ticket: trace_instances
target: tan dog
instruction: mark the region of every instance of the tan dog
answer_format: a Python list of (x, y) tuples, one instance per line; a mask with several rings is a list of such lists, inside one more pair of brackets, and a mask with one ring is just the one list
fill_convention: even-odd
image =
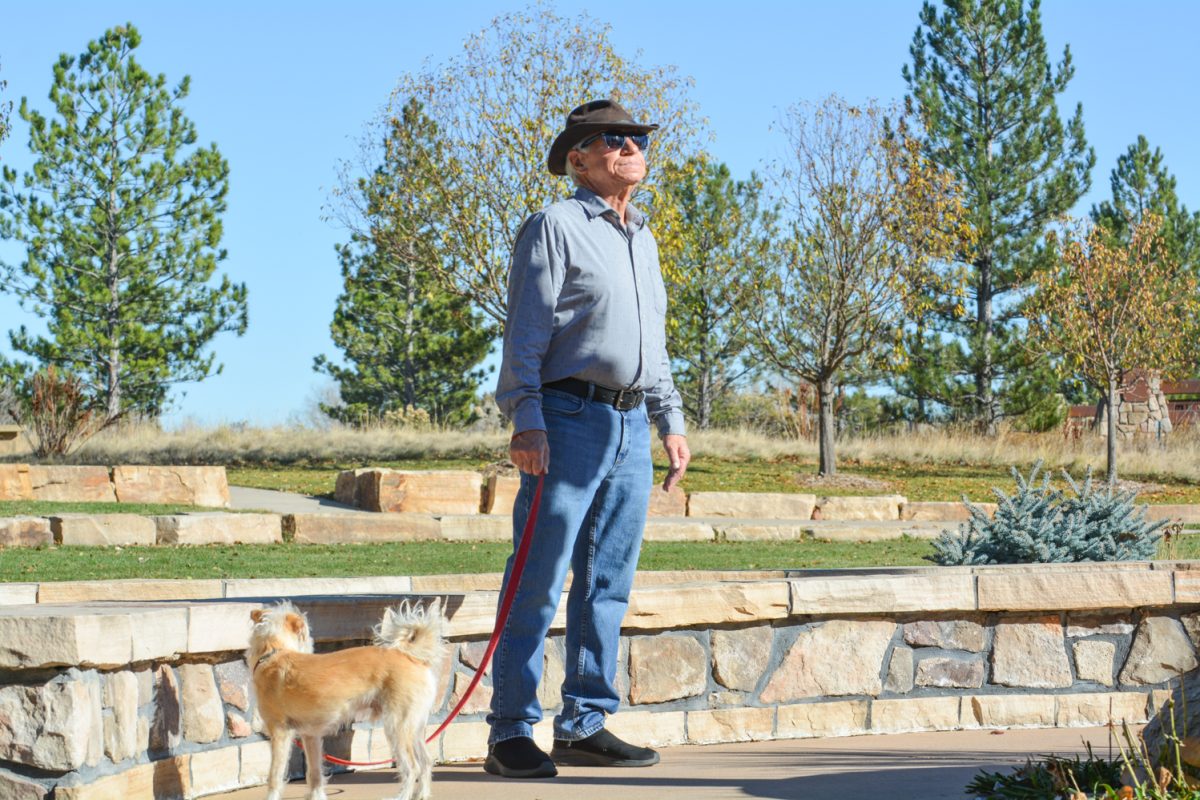
[(279, 800), (294, 738), (298, 733), (305, 747), (308, 800), (325, 800), (322, 738), (350, 724), (363, 712), (372, 720), (382, 719), (397, 767), (400, 789), (397, 800), (425, 800), (430, 797), (431, 761), (425, 746), (424, 730), (437, 687), (437, 672), (443, 660), (445, 619), (436, 600), (426, 610), (403, 603), (396, 609), (388, 609), (375, 632), (375, 645), (316, 655), (306, 619), (288, 602), (250, 613), (254, 624), (246, 655), (261, 717), (272, 744), (268, 800)]

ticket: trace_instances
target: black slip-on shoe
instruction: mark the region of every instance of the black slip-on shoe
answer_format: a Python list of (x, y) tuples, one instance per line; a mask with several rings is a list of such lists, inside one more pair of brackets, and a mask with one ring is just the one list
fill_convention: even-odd
[(488, 773), (508, 778), (544, 778), (553, 777), (558, 773), (555, 764), (548, 755), (537, 746), (530, 737), (516, 737), (489, 745), (487, 757), (483, 767)]
[(574, 766), (644, 767), (658, 763), (660, 759), (659, 754), (652, 749), (633, 745), (623, 741), (605, 729), (601, 729), (590, 736), (580, 740), (574, 741), (555, 739), (550, 755), (556, 764)]

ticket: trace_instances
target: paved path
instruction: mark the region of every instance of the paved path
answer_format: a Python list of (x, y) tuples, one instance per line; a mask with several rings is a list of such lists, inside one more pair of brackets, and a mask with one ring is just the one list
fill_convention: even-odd
[[(556, 780), (508, 781), (486, 774), (479, 763), (439, 766), (434, 769), (433, 800), (724, 800), (732, 798), (762, 798), (778, 800), (964, 800), (964, 787), (981, 768), (1000, 770), (1023, 763), (1027, 756), (1055, 752), (1069, 755), (1084, 752), (1083, 740), (1092, 742), (1097, 756), (1108, 756), (1108, 731), (1103, 728), (947, 732), (663, 748), (661, 764), (642, 769), (563, 768)], [(375, 800), (395, 795), (394, 773), (388, 770), (333, 776), (328, 791), (329, 800)], [(215, 797), (231, 800), (262, 800), (264, 786)], [(293, 782), (285, 789), (283, 800), (299, 800), (305, 796), (304, 782)]]
[(257, 510), (283, 514), (308, 513), (353, 512), (357, 509), (334, 501), (328, 498), (308, 496), (294, 493), (236, 486), (230, 486), (230, 508), (238, 510)]

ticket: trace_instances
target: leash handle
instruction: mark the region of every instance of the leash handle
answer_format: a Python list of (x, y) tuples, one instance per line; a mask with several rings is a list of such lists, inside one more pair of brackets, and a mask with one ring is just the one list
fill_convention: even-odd
[(426, 743), (431, 742), (441, 735), (453, 719), (458, 715), (477, 686), (489, 664), (498, 643), (499, 637), (507, 622), (519, 583), (528, 555), (539, 510), (544, 482), (544, 474), (540, 474), (530, 511), (524, 527), (522, 538), (515, 555), (512, 571), (498, 611), (496, 622), (487, 647), (477, 670), (462, 697), (454, 708), (433, 734), (427, 738)]

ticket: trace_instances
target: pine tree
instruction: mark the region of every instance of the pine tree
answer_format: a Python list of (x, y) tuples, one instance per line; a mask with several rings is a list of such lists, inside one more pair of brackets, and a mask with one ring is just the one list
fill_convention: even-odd
[(436, 283), (429, 266), (439, 255), (435, 238), (443, 213), (427, 192), (434, 164), (441, 163), (439, 132), (416, 101), (409, 101), (384, 142), (382, 162), (368, 178), (359, 178), (355, 197), (346, 197), (357, 215), (350, 220), (353, 230), (350, 243), (338, 248), (344, 285), (331, 326), (331, 337), (349, 365), (342, 366), (318, 355), (313, 368), (332, 376), (339, 385), (343, 406), (322, 408), (348, 425), (419, 410), (437, 425), (467, 420), (483, 373), (476, 368), (490, 345), (492, 330), (464, 297), (450, 293)]
[(6, 168), (0, 186), (0, 236), (22, 240), (27, 251), (21, 264), (0, 264), (4, 290), (14, 293), (25, 307), (47, 320), (48, 336), (33, 335), (23, 326), (9, 335), (13, 349), (80, 379), (110, 419), (131, 412), (154, 416), (162, 411), (172, 384), (201, 380), (220, 370), (207, 348), (220, 331), (244, 332), (247, 323), (245, 286), (223, 276), (216, 286), (210, 285), (218, 263), (227, 255), (220, 247), (229, 169), (215, 146), (198, 147), (195, 127), (180, 108), (190, 85), (187, 77), (170, 90), (163, 75), (153, 76), (132, 59), (141, 37), (132, 25), (110, 29), (77, 57), (62, 54), (55, 66), (50, 98), (57, 115), (49, 119), (31, 108), (22, 97), (19, 114), (30, 126), (30, 147), (36, 158), (32, 171), (21, 178)]
[[(8, 135), (11, 129), (10, 123), (11, 101), (0, 100), (0, 143), (2, 143)], [(0, 78), (0, 94), (7, 88), (7, 82)]]
[(753, 174), (748, 181), (734, 181), (727, 166), (698, 155), (681, 164), (664, 166), (653, 192), (653, 214), (656, 236), (661, 237), (660, 258), (669, 286), (671, 305), (668, 328), (668, 350), (679, 366), (675, 371), (675, 382), (683, 397), (685, 414), (702, 430), (711, 427), (722, 403), (738, 383), (753, 376), (755, 366), (762, 360), (752, 357), (752, 339), (747, 329), (746, 311), (749, 305), (757, 302), (771, 252), (772, 210), (761, 208), (762, 182)]
[(966, 344), (957, 395), (951, 402), (969, 401), (982, 430), (992, 433), (1003, 414), (1003, 385), (1019, 356), (1016, 304), (1004, 302), (1036, 265), (1046, 229), (1087, 191), (1095, 158), (1085, 139), (1081, 105), (1064, 126), (1055, 103), (1074, 74), (1068, 47), (1056, 69), (1047, 58), (1038, 0), (946, 0), (943, 13), (926, 1), (910, 51), (913, 63), (901, 71), (911, 93), (906, 101), (920, 116), (926, 128), (925, 150), (930, 159), (957, 177), (977, 240), (956, 257), (972, 266), (971, 295), (974, 305), (961, 310), (942, 302), (929, 335), (945, 334)]
[(1165, 166), (1161, 150), (1156, 147), (1152, 152), (1146, 137), (1139, 135), (1137, 141), (1120, 157), (1110, 176), (1112, 198), (1092, 207), (1091, 218), (1122, 242), (1130, 242), (1134, 228), (1148, 214), (1155, 214), (1162, 219), (1162, 233), (1168, 250), (1174, 261), (1200, 276), (1200, 212), (1191, 213), (1180, 203), (1176, 193), (1176, 179)]

